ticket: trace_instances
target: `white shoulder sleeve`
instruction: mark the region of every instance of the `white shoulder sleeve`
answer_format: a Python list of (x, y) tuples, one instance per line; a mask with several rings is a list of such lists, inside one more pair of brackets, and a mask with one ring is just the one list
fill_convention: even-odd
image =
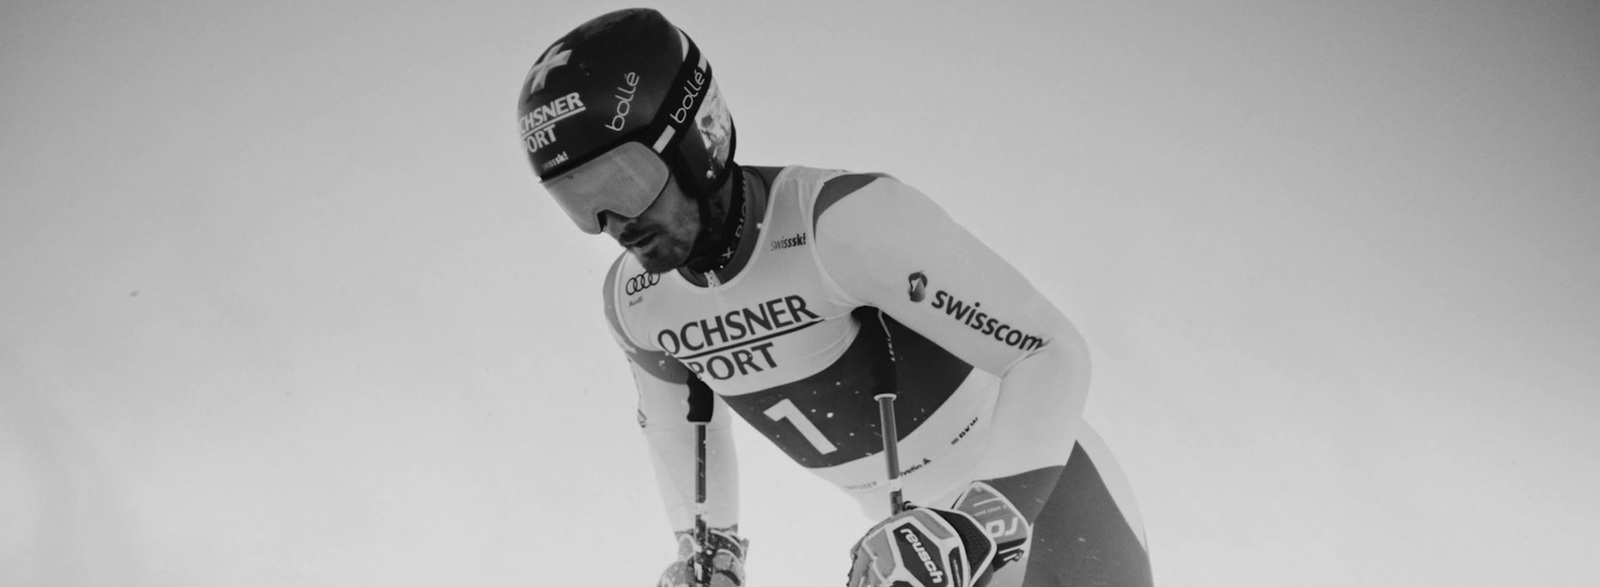
[(892, 178), (878, 177), (844, 195), (824, 193), (819, 196), (816, 224), (818, 252), (827, 271), (847, 294), (882, 310), (970, 364), (994, 374), (1004, 375), (1013, 364), (1049, 345), (1057, 335), (1071, 331), (1070, 323), (1024, 276), (956, 222), (926, 195)]

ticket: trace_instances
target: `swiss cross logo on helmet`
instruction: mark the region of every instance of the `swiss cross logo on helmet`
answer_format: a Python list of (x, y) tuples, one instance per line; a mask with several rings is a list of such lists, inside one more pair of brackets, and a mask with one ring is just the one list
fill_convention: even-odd
[(566, 65), (571, 54), (570, 50), (562, 51), (560, 42), (549, 49), (540, 61), (533, 65), (527, 76), (532, 81), (527, 92), (531, 93), (539, 91), (545, 85), (546, 79), (550, 71), (559, 66)]

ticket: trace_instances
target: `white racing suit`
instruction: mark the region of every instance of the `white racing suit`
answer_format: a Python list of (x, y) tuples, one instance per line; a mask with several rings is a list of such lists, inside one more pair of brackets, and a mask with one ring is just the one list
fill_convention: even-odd
[(671, 521), (677, 531), (693, 526), (695, 435), (686, 419), (689, 373), (694, 373), (717, 394), (716, 410), (708, 437), (708, 523), (715, 528), (737, 524), (736, 467), (727, 423), (731, 410), (800, 465), (856, 497), (869, 518), (881, 519), (889, 514), (876, 400), (892, 371), (904, 498), (914, 504), (947, 508), (973, 480), (986, 480), (1017, 504), (1035, 528), (1028, 559), (997, 574), (993, 585), (1063, 585), (1068, 581), (1102, 580), (1114, 585), (1150, 583), (1137, 509), (1109, 452), (1081, 418), (1089, 383), (1088, 347), (1073, 325), (1016, 270), (947, 216), (929, 197), (890, 177), (797, 167), (744, 169), (745, 218), (738, 250), (726, 268), (714, 275), (696, 275), (683, 270), (652, 276), (625, 252), (609, 270), (604, 291), (607, 318), (632, 367), (639, 392), (639, 414)]

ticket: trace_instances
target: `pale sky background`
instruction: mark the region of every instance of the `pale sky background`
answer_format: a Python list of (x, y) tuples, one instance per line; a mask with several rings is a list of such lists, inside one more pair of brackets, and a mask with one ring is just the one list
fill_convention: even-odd
[[(1087, 334), (1096, 357), (1090, 415), (1121, 459), (1144, 510), (1158, 585), (1594, 585), (1600, 566), (1600, 20), (1600, 3), (1354, 0), (1335, 2), (1057, 2), (995, 6), (894, 2), (670, 2), (660, 6), (710, 57), (740, 132), (740, 161), (886, 171), (924, 190), (1022, 270)], [(632, 382), (602, 320), (599, 284), (616, 245), (578, 232), (537, 186), (517, 142), (515, 95), (529, 65), (564, 31), (619, 4), (566, 2), (57, 2), (5, 2), (0, 28), (0, 586), (53, 586), (649, 585), (674, 552), (634, 418)], [(851, 544), (870, 524), (849, 501), (740, 427), (752, 587), (842, 585)]]

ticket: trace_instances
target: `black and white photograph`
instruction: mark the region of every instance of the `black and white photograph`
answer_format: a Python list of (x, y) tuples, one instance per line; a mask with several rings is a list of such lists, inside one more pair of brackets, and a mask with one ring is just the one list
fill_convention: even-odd
[(1588, 586), (1600, 578), (1600, 114), (1600, 4), (1590, 0), (979, 2), (371, 2), (259, 3), (65, 0), (0, 6), (0, 587), (256, 587), (625, 585), (671, 587)]

